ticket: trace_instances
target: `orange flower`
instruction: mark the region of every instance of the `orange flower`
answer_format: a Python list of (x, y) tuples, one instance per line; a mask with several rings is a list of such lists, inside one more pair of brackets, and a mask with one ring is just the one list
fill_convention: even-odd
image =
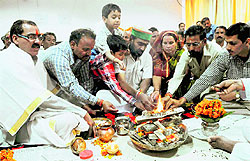
[(197, 104), (194, 109), (195, 109), (195, 114), (197, 119), (198, 118), (197, 116), (203, 117), (214, 118), (214, 119), (222, 117), (226, 112), (222, 105), (221, 101), (219, 100), (210, 100), (204, 99), (204, 100)]
[(13, 159), (13, 154), (14, 154), (13, 150), (7, 149), (9, 150), (4, 149), (0, 151), (0, 160), (3, 161), (15, 161), (17, 160)]

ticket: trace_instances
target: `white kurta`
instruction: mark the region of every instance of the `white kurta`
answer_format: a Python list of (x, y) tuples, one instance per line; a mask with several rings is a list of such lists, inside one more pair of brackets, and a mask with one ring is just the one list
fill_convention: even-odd
[[(250, 159), (250, 134), (249, 136), (250, 132), (250, 120), (248, 120), (245, 124), (243, 129), (242, 130), (243, 135), (246, 140), (246, 142), (242, 143), (237, 143), (234, 147), (229, 159), (229, 161), (249, 161)], [(247, 92), (250, 92), (250, 89), (245, 89), (249, 91)], [(248, 82), (249, 84), (250, 82), (250, 81)]]
[[(13, 145), (16, 136), (18, 142), (34, 144), (52, 144), (59, 147), (65, 147), (74, 137), (73, 133), (74, 129), (78, 129), (82, 131), (88, 130), (88, 126), (86, 122), (83, 118), (86, 113), (86, 111), (54, 95), (50, 91), (54, 87), (43, 65), (40, 61), (34, 61), (30, 55), (18, 48), (12, 43), (9, 48), (0, 53), (0, 114), (1, 112), (0, 122), (5, 141)], [(63, 125), (68, 128), (63, 130)]]
[(153, 69), (152, 58), (150, 54), (146, 52), (145, 51), (142, 55), (135, 60), (134, 59), (131, 54), (127, 55), (123, 61), (126, 67), (125, 75), (126, 79), (126, 82), (132, 86), (133, 88), (137, 90), (140, 89), (140, 85), (143, 79), (150, 78), (152, 78), (152, 71)]

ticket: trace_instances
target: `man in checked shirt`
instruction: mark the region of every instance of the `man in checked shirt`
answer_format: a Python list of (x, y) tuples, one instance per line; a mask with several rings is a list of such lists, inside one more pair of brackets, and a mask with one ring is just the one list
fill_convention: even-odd
[[(174, 99), (170, 99), (165, 106), (173, 108), (180, 106), (186, 102), (192, 99), (198, 95), (202, 92), (207, 88), (219, 82), (223, 77), (225, 71), (226, 73), (226, 79), (231, 79), (250, 78), (250, 57), (249, 59), (250, 53), (250, 26), (244, 23), (237, 23), (230, 26), (227, 30), (225, 35), (226, 35), (225, 39), (227, 43), (226, 49), (227, 49), (229, 53), (220, 55), (211, 63), (203, 74), (196, 81), (187, 93), (182, 97), (178, 100)], [(234, 96), (235, 100), (239, 100), (239, 94), (236, 90), (235, 92), (231, 92)], [(241, 105), (242, 103), (244, 104), (244, 100), (241, 104), (236, 102), (235, 101), (236, 105), (242, 106), (242, 107), (247, 105)], [(223, 97), (224, 98), (220, 98), (225, 101), (229, 101), (228, 99)], [(232, 107), (232, 104), (228, 105)], [(225, 107), (225, 103), (223, 106)]]
[[(121, 73), (118, 73), (119, 69), (118, 64), (111, 61), (103, 54), (100, 54), (95, 57), (95, 59), (90, 61), (91, 67), (95, 80), (95, 87), (97, 87), (97, 95), (101, 98), (108, 98), (113, 100), (112, 103), (117, 106), (119, 113), (124, 112), (133, 112), (133, 108), (129, 106), (122, 106), (120, 105), (129, 104), (133, 107), (134, 106), (142, 110), (152, 110), (151, 106), (153, 106), (150, 101), (150, 97), (143, 93), (137, 96), (138, 91), (131, 87), (125, 80), (121, 80)], [(122, 61), (124, 59), (125, 55), (128, 51), (128, 47), (126, 42), (121, 36), (117, 35), (109, 35), (107, 38), (107, 43), (111, 51), (111, 54), (114, 55), (114, 59), (118, 59)], [(112, 91), (106, 90), (102, 89), (109, 89)], [(123, 107), (126, 109), (121, 108)]]
[[(90, 93), (94, 92), (93, 91), (94, 85), (92, 76), (90, 75), (90, 71), (89, 60), (91, 52), (95, 44), (95, 39), (96, 35), (90, 30), (86, 29), (78, 29), (71, 32), (69, 41), (62, 42), (58, 45), (49, 48), (45, 51), (48, 56), (43, 62), (48, 72), (52, 77), (58, 81), (63, 90), (71, 96), (58, 95), (77, 105), (82, 105), (90, 114), (94, 115), (97, 113), (90, 107), (97, 105), (103, 108), (104, 112), (117, 112), (117, 109), (108, 101), (100, 99)], [(71, 97), (72, 95), (73, 99), (70, 100), (66, 97)]]

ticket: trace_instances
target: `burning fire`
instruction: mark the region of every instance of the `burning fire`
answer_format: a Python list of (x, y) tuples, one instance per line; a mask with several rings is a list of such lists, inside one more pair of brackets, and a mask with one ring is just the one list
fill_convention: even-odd
[(159, 95), (159, 97), (156, 109), (154, 109), (154, 113), (159, 113), (163, 111), (164, 109), (163, 103), (162, 103), (161, 99), (161, 95)]

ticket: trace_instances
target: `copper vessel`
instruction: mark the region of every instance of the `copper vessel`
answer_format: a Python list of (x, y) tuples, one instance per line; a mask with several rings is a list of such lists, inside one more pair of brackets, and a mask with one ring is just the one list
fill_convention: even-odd
[(97, 136), (98, 136), (100, 140), (107, 142), (111, 140), (114, 135), (115, 132), (113, 128), (111, 127), (99, 127), (101, 128), (97, 128)]

